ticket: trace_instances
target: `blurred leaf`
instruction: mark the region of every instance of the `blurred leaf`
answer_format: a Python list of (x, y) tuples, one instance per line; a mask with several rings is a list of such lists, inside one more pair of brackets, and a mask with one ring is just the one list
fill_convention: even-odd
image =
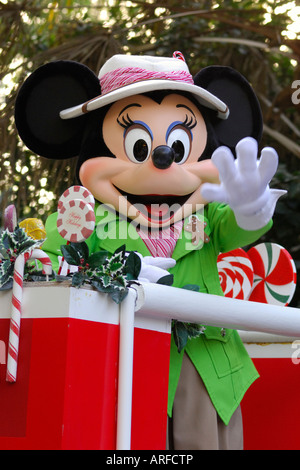
[(91, 269), (97, 268), (102, 266), (108, 256), (108, 252), (103, 250), (95, 253), (90, 256), (89, 257), (87, 261)]
[(199, 292), (200, 288), (198, 285), (192, 284), (188, 284), (186, 285), (185, 285), (181, 288), (185, 289), (190, 290), (197, 292)]
[(79, 266), (80, 264), (80, 257), (77, 250), (71, 245), (70, 244), (68, 245), (62, 245), (61, 247), (61, 251), (63, 256), (65, 260), (68, 264), (73, 265)]
[(165, 285), (169, 286), (173, 286), (172, 285), (174, 281), (174, 276), (171, 274), (164, 276), (157, 281), (157, 284)]
[(174, 320), (172, 324), (172, 331), (174, 336), (174, 340), (177, 347), (179, 354), (183, 350), (186, 345), (189, 338), (196, 338), (205, 332), (205, 328), (198, 324), (194, 323), (187, 323)]
[(83, 285), (86, 279), (84, 275), (81, 274), (83, 273), (78, 272), (74, 272), (72, 276), (72, 286), (75, 287), (79, 288), (80, 287)]
[(130, 253), (126, 260), (125, 265), (125, 271), (127, 275), (127, 279), (130, 280), (134, 280), (138, 279), (139, 273), (140, 275), (141, 265), (141, 260), (139, 256), (134, 252), (130, 252)]

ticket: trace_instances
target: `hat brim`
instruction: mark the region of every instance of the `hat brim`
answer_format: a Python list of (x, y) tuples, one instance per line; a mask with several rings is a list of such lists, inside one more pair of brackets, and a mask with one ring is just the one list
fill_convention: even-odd
[(178, 81), (156, 79), (152, 80), (145, 80), (121, 87), (106, 94), (98, 96), (86, 102), (76, 106), (62, 110), (59, 115), (63, 119), (72, 119), (92, 111), (103, 107), (124, 98), (138, 94), (146, 93), (151, 91), (164, 90), (170, 90), (187, 92), (192, 94), (199, 102), (202, 105), (216, 111), (220, 119), (227, 119), (229, 114), (229, 110), (226, 104), (207, 90), (196, 85)]

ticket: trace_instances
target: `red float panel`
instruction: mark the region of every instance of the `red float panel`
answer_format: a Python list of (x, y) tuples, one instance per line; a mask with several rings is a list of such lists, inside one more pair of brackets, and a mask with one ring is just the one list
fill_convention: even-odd
[(268, 344), (252, 344), (246, 345), (249, 353), (261, 377), (248, 390), (242, 402), (242, 407), (244, 427), (244, 444), (245, 450), (300, 450), (300, 440), (297, 428), (297, 424), (300, 419), (299, 394), (300, 386), (300, 366), (296, 348), (300, 349), (300, 345), (292, 342), (281, 343), (277, 342)]
[[(69, 288), (61, 286), (27, 287), (24, 290), (17, 377), (16, 383), (9, 383), (5, 380), (11, 292), (0, 292), (0, 397), (1, 409), (0, 432), (0, 449), (115, 449), (116, 443), (119, 338), (119, 307), (105, 296), (91, 290)], [(137, 317), (134, 340), (134, 355), (132, 421), (132, 448), (164, 449), (165, 445), (168, 369), (169, 365), (170, 325), (165, 321), (140, 321)], [(159, 391), (156, 386), (157, 382), (165, 385)]]

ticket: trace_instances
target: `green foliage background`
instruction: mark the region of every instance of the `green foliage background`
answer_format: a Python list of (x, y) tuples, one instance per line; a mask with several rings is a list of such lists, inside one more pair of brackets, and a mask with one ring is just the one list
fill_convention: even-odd
[[(300, 78), (299, 58), (300, 54), (299, 35), (288, 33), (295, 24), (291, 14), (299, 13), (299, 0), (294, 2), (231, 0), (220, 1), (212, 0), (163, 0), (159, 1), (71, 0), (50, 1), (42, 0), (0, 0), (0, 192), (0, 218), (8, 204), (15, 204), (20, 220), (30, 216), (41, 218), (44, 222), (47, 215), (56, 209), (57, 200), (64, 190), (74, 182), (74, 162), (70, 160), (55, 162), (37, 157), (22, 145), (15, 128), (13, 119), (15, 98), (19, 88), (27, 76), (40, 65), (52, 60), (63, 59), (74, 60), (85, 64), (96, 72), (109, 57), (116, 53), (147, 54), (163, 56), (171, 56), (174, 50), (180, 50), (184, 55), (192, 74), (209, 64), (230, 65), (243, 73), (252, 84), (261, 102), (265, 124), (262, 145), (274, 146), (279, 153), (280, 167), (271, 185), (289, 190), (287, 195), (278, 202), (273, 229), (267, 235), (266, 240), (279, 243), (289, 250), (299, 269), (300, 265), (300, 129), (299, 104), (292, 104), (292, 83)], [(300, 295), (298, 286), (292, 305), (300, 305)]]

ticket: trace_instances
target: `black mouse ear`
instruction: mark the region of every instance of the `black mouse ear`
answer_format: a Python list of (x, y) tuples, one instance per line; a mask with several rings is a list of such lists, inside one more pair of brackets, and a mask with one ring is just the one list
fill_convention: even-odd
[(21, 88), (16, 99), (15, 112), (15, 121), (20, 137), (29, 149), (41, 156), (53, 159), (63, 159), (77, 156), (79, 152), (85, 125), (86, 115), (73, 119), (65, 120), (61, 119), (59, 114), (62, 110), (82, 103), (101, 94), (101, 88), (97, 76), (87, 67), (76, 62), (68, 61), (55, 61), (42, 66), (30, 75)]
[(210, 66), (201, 70), (194, 78), (195, 84), (206, 89), (227, 104), (229, 111), (229, 117), (225, 120), (216, 118), (213, 123), (217, 138), (220, 145), (225, 145), (234, 150), (237, 143), (244, 137), (251, 136), (260, 142), (263, 126), (263, 122), (261, 110), (258, 100), (249, 82), (238, 72), (230, 67), (218, 66)]

